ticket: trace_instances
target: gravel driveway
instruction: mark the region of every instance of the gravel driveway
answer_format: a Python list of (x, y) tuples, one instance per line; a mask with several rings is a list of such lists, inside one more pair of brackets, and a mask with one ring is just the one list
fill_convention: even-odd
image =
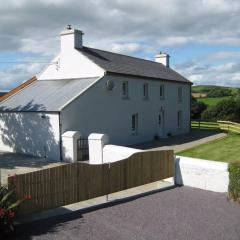
[(240, 240), (240, 205), (232, 202), (228, 202), (225, 194), (216, 193), (187, 187), (180, 187), (165, 191), (147, 195), (143, 197), (135, 198), (119, 203), (105, 205), (100, 208), (90, 209), (83, 211), (79, 211), (62, 216), (18, 226), (16, 230), (16, 237), (12, 239), (25, 240), (31, 239), (72, 240), (78, 239), (103, 240), (112, 240), (116, 239), (121, 240), (140, 240), (144, 239), (151, 240), (185, 240), (206, 239), (210, 240), (214, 239), (219, 240)]

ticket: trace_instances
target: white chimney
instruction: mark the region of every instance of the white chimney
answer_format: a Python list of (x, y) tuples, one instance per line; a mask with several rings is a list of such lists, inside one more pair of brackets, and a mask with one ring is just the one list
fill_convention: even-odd
[(165, 53), (160, 52), (159, 54), (155, 56), (155, 62), (161, 63), (167, 67), (169, 68), (170, 64), (169, 62), (170, 58), (170, 55), (169, 55)]
[(75, 48), (82, 48), (83, 44), (82, 37), (84, 33), (81, 31), (76, 29), (72, 29), (71, 26), (72, 25), (68, 25), (66, 29), (60, 34), (61, 40), (61, 50), (62, 52), (71, 50)]

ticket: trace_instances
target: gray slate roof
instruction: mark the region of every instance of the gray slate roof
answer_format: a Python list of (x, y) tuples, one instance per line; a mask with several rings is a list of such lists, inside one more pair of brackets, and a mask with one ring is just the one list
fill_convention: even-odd
[(105, 51), (91, 48), (87, 47), (84, 47), (78, 50), (88, 58), (106, 71), (112, 73), (144, 77), (167, 80), (183, 82), (188, 83), (192, 83), (181, 75), (170, 68), (165, 67), (163, 64), (152, 61), (142, 59), (128, 56), (110, 52)]
[(92, 84), (98, 78), (83, 78), (76, 80), (38, 80), (34, 82), (24, 89), (16, 94), (10, 97), (6, 100), (0, 103), (0, 111), (35, 111), (59, 111), (63, 105), (75, 97)]

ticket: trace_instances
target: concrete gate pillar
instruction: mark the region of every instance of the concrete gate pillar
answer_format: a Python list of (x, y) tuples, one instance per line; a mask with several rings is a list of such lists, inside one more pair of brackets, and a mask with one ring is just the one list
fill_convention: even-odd
[(89, 148), (89, 163), (92, 164), (102, 164), (103, 162), (103, 147), (109, 142), (109, 138), (108, 135), (104, 134), (91, 133), (88, 138)]
[(62, 134), (62, 154), (63, 160), (64, 162), (68, 162), (72, 163), (77, 161), (77, 142), (80, 137), (80, 133), (77, 131), (67, 131)]

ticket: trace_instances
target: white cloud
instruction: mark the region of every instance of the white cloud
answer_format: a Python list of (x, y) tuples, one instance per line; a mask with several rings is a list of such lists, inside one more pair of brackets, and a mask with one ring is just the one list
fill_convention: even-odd
[[(38, 54), (39, 58), (50, 59), (59, 49), (58, 34), (66, 24), (71, 24), (85, 31), (84, 43), (94, 47), (111, 50), (122, 53), (133, 54), (138, 52), (155, 54), (161, 48), (186, 46), (191, 43), (198, 44), (223, 45), (240, 46), (240, 28), (237, 27), (240, 21), (240, 0), (234, 0), (156, 0), (90, 0), (86, 1), (70, 0), (7, 0), (0, 7), (0, 32), (0, 52), (25, 52)], [(221, 77), (212, 75), (211, 70), (225, 74), (234, 74), (238, 72), (237, 65), (232, 63), (231, 58), (238, 58), (239, 54), (225, 51), (208, 58), (208, 62), (211, 66), (211, 60), (219, 60), (228, 59), (232, 66), (219, 66), (211, 69), (203, 64), (191, 63), (192, 67), (178, 67), (184, 69), (183, 74), (193, 78), (198, 76), (199, 80), (210, 79), (212, 82), (214, 78), (218, 79)], [(7, 79), (8, 84), (3, 85), (9, 88), (27, 76), (34, 71), (21, 69), (25, 66), (16, 65), (14, 71), (7, 69), (0, 72), (0, 77)], [(235, 74), (231, 81), (237, 82)], [(17, 68), (19, 74), (15, 74)], [(235, 73), (230, 73), (234, 69)]]

